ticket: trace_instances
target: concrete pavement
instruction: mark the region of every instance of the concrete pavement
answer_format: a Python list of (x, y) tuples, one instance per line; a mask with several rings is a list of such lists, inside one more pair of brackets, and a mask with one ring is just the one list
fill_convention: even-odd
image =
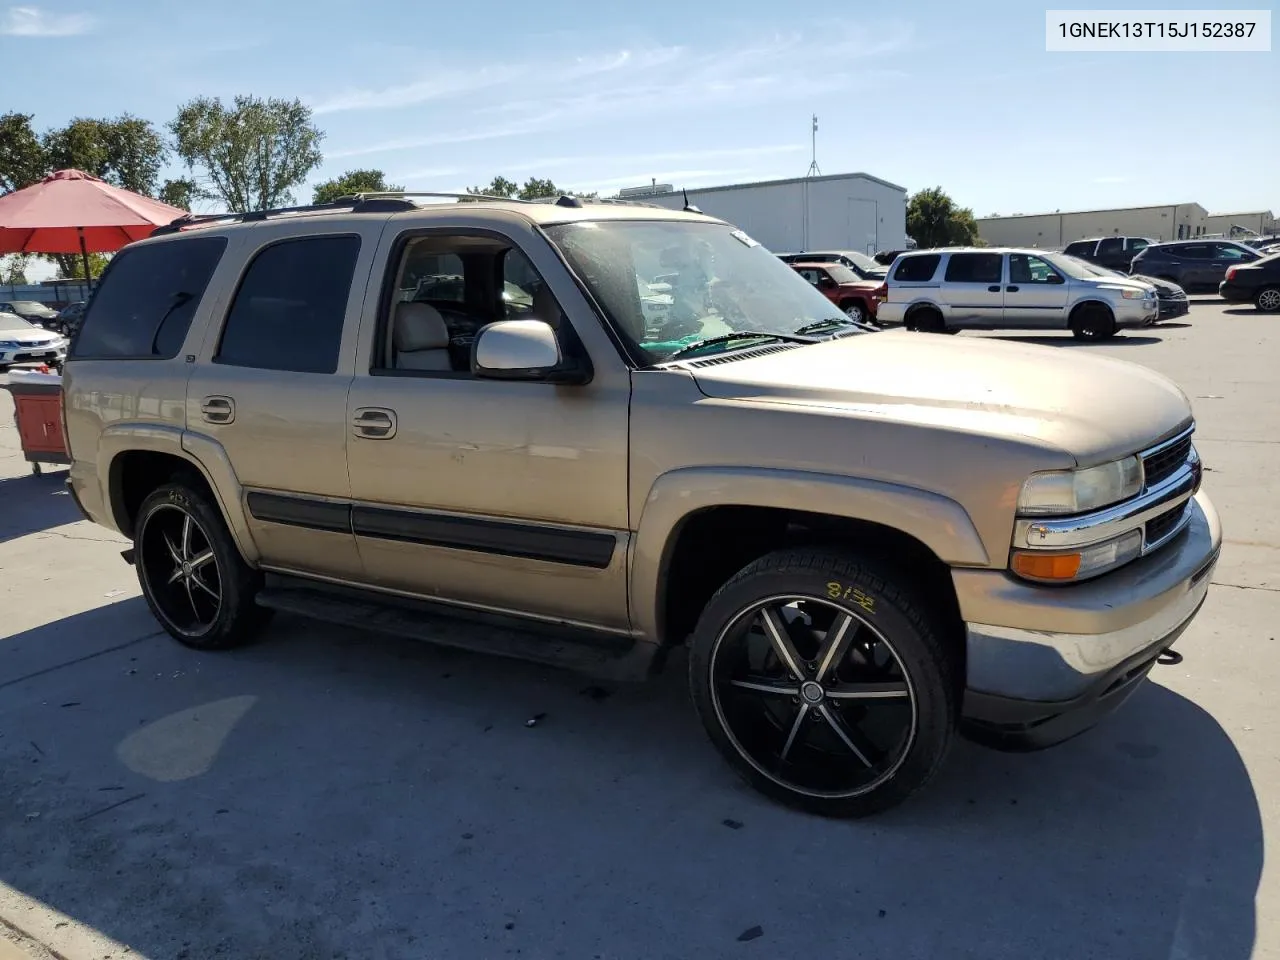
[(1147, 364), (1179, 380), (1195, 405), (1209, 491), (1221, 511), (1228, 541), (1205, 609), (1178, 645), (1185, 662), (1161, 668), (1123, 711), (1086, 736), (1043, 754), (1007, 756), (959, 743), (938, 780), (912, 803), (873, 821), (835, 824), (775, 807), (740, 784), (706, 743), (684, 691), (679, 665), (651, 686), (598, 688), (568, 674), (281, 617), (261, 644), (228, 654), (198, 655), (163, 637), (144, 607), (117, 537), (77, 520), (57, 472), (30, 477), (0, 397), (0, 952), (21, 933), (67, 960), (111, 958), (613, 958), (767, 957), (1205, 960), (1280, 959), (1280, 871), (1264, 862), (1264, 844), (1280, 827), (1280, 515), (1274, 487), (1280, 472), (1280, 320), (1198, 298), (1188, 319), (1097, 346), (1049, 337), (1064, 350), (1092, 350)]

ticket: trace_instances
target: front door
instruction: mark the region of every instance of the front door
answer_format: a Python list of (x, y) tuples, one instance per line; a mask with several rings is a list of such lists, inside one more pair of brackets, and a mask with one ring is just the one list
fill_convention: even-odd
[(943, 291), (949, 306), (949, 326), (988, 328), (998, 327), (1002, 324), (1004, 301), (1003, 286), (1004, 256), (998, 253), (954, 253), (949, 256)]
[(1005, 286), (1004, 314), (1005, 326), (1017, 329), (1062, 329), (1066, 327), (1066, 307), (1069, 296), (1068, 284), (1065, 277), (1043, 259), (1035, 255), (1015, 253), (1008, 255), (1008, 280)]
[[(573, 340), (562, 304), (593, 321), (587, 302), (545, 240), (531, 230), (508, 237), (459, 227), (411, 232), (383, 240), (392, 273), (383, 287), (395, 293), (369, 299), (357, 367), (347, 403), (348, 465), (353, 503), (352, 521), (368, 584), (374, 588), (498, 612), (532, 614), (621, 632), (628, 629), (626, 582), (628, 536), (627, 459), (630, 374), (598, 324), (577, 326), (594, 367), (594, 379), (582, 387), (473, 378), (469, 345), (484, 324), (515, 316), (544, 320), (560, 332), (567, 347)], [(445, 270), (458, 279), (456, 300), (431, 299), (420, 277)]]
[(385, 218), (371, 218), (336, 233), (329, 226), (306, 227), (295, 218), (264, 224), (245, 235), (256, 245), (221, 323), (211, 324), (187, 390), (187, 420), (191, 443), (210, 442), (223, 450), (241, 487), (241, 505), (264, 568), (348, 580), (360, 579), (362, 568), (350, 525), (349, 486), (346, 466), (347, 400), (360, 315), (369, 271)]

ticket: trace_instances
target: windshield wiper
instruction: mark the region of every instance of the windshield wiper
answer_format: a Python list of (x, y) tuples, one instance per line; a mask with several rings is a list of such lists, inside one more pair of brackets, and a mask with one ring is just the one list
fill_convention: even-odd
[(684, 354), (710, 346), (735, 340), (770, 339), (787, 342), (808, 343), (816, 342), (815, 338), (794, 334), (779, 334), (771, 332), (755, 331), (739, 331), (731, 333), (719, 335), (695, 342), (681, 347), (667, 357), (663, 362), (669, 362)]
[(848, 317), (841, 316), (824, 319), (803, 326), (795, 331), (795, 335), (803, 335), (815, 333), (835, 327), (851, 326), (866, 332), (875, 332), (877, 328), (863, 321), (859, 321)]

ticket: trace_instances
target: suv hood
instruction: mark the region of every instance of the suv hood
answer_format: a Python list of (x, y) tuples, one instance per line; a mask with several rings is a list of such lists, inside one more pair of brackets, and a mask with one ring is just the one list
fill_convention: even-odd
[(692, 374), (701, 392), (712, 399), (826, 408), (836, 415), (894, 419), (996, 437), (1020, 436), (1067, 453), (1083, 467), (1134, 453), (1177, 432), (1193, 419), (1189, 401), (1175, 383), (1141, 365), (1083, 352), (1068, 345), (1060, 348), (982, 339), (920, 334), (900, 330), (846, 337), (729, 362), (719, 357), (694, 360), (682, 365)]
[(25, 330), (0, 328), (0, 341), (8, 341), (26, 344), (45, 343), (57, 338), (55, 333), (41, 328), (34, 328)]

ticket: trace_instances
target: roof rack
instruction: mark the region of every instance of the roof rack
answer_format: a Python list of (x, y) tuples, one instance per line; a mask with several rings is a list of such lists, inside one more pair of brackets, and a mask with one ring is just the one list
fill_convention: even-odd
[(465, 202), (549, 203), (567, 207), (582, 207), (584, 203), (615, 204), (661, 208), (656, 204), (611, 198), (580, 198), (567, 195), (529, 200), (483, 194), (422, 191), (367, 191), (340, 197), (330, 202), (237, 213), (187, 214), (152, 230), (151, 237), (175, 233), (192, 227), (223, 223), (229, 224), (265, 221), (269, 218), (284, 215), (340, 211), (356, 213), (396, 213), (420, 208), (409, 198), (447, 198)]

